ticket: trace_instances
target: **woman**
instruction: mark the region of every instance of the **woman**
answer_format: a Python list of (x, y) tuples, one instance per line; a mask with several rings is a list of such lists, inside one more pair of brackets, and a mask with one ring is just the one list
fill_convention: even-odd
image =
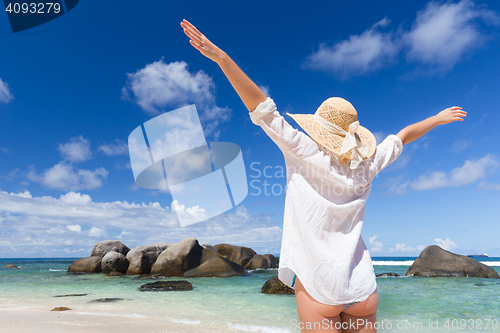
[(322, 103), (314, 115), (290, 115), (306, 132), (309, 136), (293, 128), (277, 111), (273, 100), (267, 97), (242, 71), (227, 54), (214, 45), (189, 22), (184, 19), (181, 24), (193, 47), (218, 64), (248, 109), (253, 123), (260, 126), (278, 146), (284, 155), (287, 168), (287, 189), (279, 270), (279, 279), (295, 290), (299, 321), (297, 325), (303, 332), (376, 332), (376, 313), (378, 305), (378, 295), (373, 267), (368, 251), (360, 235), (364, 219), (365, 203), (371, 189), (371, 181), (384, 168), (398, 157), (404, 145), (419, 138), (438, 125), (461, 121), (467, 114), (459, 107), (452, 107), (444, 110), (434, 116), (405, 128), (396, 135), (390, 135), (376, 147), (374, 135), (358, 124), (356, 110), (349, 102), (341, 98), (330, 98)]

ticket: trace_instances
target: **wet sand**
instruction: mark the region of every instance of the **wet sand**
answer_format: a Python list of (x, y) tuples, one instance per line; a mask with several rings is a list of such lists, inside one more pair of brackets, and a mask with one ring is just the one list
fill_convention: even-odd
[(45, 311), (29, 309), (2, 309), (0, 312), (0, 331), (4, 333), (18, 332), (35, 333), (78, 333), (82, 332), (131, 333), (145, 333), (178, 332), (203, 333), (207, 332), (211, 333), (242, 332), (238, 330), (229, 329), (227, 325), (222, 323), (210, 323), (204, 322), (197, 324), (186, 324), (173, 322), (167, 318), (143, 317), (138, 318), (112, 315), (87, 314), (70, 311), (59, 312), (47, 310)]

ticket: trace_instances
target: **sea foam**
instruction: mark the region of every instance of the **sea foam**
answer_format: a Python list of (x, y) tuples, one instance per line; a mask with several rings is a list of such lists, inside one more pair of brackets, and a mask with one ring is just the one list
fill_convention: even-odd
[(393, 266), (410, 266), (412, 265), (414, 261), (412, 260), (408, 260), (406, 261), (372, 261), (373, 266), (374, 265)]
[(176, 318), (170, 318), (170, 321), (176, 323), (192, 325), (196, 325), (201, 323), (201, 321), (199, 320), (180, 319)]
[(264, 326), (258, 325), (253, 325), (235, 324), (228, 322), (227, 321), (228, 328), (233, 329), (245, 332), (252, 332), (273, 333), (291, 333), (291, 330), (281, 327)]

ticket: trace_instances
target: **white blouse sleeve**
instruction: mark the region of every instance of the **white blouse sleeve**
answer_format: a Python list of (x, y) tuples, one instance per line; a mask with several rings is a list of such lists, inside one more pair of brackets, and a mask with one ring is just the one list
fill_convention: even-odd
[(292, 127), (277, 110), (275, 103), (269, 96), (267, 100), (259, 104), (256, 109), (250, 112), (250, 117), (253, 123), (261, 127), (265, 132), (277, 145), (284, 154), (288, 154), (298, 158), (303, 158), (312, 154), (318, 151), (318, 145), (308, 136), (299, 130)]
[(369, 164), (369, 176), (370, 180), (374, 178), (378, 173), (388, 165), (397, 159), (401, 153), (403, 149), (403, 144), (400, 138), (396, 135), (391, 134), (382, 141), (376, 148), (376, 150), (372, 157), (368, 160)]

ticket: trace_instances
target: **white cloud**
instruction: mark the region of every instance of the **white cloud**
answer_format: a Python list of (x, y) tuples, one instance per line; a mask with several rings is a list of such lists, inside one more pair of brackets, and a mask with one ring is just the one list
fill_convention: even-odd
[(7, 83), (5, 82), (0, 78), (0, 103), (9, 103), (13, 98), (12, 93), (11, 95), (10, 89)]
[(77, 224), (78, 225), (67, 225), (66, 228), (71, 231), (73, 231), (79, 233), (82, 231), (81, 226)]
[[(252, 247), (259, 253), (261, 248), (274, 249), (269, 253), (278, 254), (282, 235), (281, 222), (263, 214), (250, 215), (244, 206), (237, 206), (233, 213), (225, 213), (203, 222), (197, 223), (183, 228), (179, 226), (177, 215), (173, 210), (175, 203), (165, 207), (156, 202), (138, 204), (118, 201), (112, 202), (95, 202), (86, 194), (70, 192), (57, 198), (48, 196), (34, 197), (28, 192), (18, 193), (8, 193), (0, 190), (0, 219), (2, 234), (0, 241), (0, 252), (7, 256), (31, 255), (44, 253), (53, 256), (59, 255), (67, 250), (72, 251), (84, 248), (88, 251), (81, 256), (87, 256), (95, 242), (107, 239), (119, 239), (130, 248), (140, 245), (152, 244), (158, 242), (177, 242), (187, 237), (195, 237), (202, 243), (206, 242), (210, 244), (227, 243)], [(198, 214), (196, 207), (183, 207), (184, 212)]]
[(69, 142), (64, 144), (59, 145), (58, 149), (62, 156), (64, 160), (71, 162), (81, 162), (90, 159), (92, 155), (90, 149), (90, 144), (88, 140), (84, 138), (80, 135), (81, 136), (71, 138)]
[(10, 153), (9, 152), (8, 148), (4, 147), (0, 147), (0, 151), (6, 154)]
[(401, 195), (406, 194), (410, 190), (424, 191), (449, 187), (459, 187), (474, 183), (479, 180), (482, 180), (478, 186), (478, 190), (498, 190), (497, 184), (493, 183), (490, 184), (485, 181), (487, 175), (493, 173), (500, 164), (497, 157), (488, 153), (486, 156), (477, 160), (466, 160), (463, 166), (455, 168), (449, 172), (440, 171), (436, 171), (419, 176), (416, 180), (408, 181), (403, 181), (401, 177), (389, 179), (386, 183), (389, 188), (387, 192), (392, 195)]
[(378, 31), (379, 27), (386, 27), (390, 22), (386, 17), (365, 31), (360, 35), (354, 35), (349, 37), (349, 39), (342, 41), (330, 47), (323, 43), (319, 45), (319, 50), (309, 56), (303, 66), (303, 67), (315, 70), (319, 70), (335, 74), (344, 80), (348, 77), (361, 75), (376, 71), (380, 69), (393, 61), (399, 50), (399, 48), (395, 42), (392, 33), (383, 33)]
[(462, 186), (473, 183), (480, 179), (484, 178), (488, 173), (496, 169), (499, 164), (498, 159), (489, 154), (478, 160), (466, 160), (463, 166), (454, 169), (448, 173), (441, 171), (436, 171), (426, 175), (422, 175), (416, 180), (409, 183), (409, 184), (413, 189), (421, 191), (449, 187), (455, 187)]
[(168, 106), (179, 106), (194, 102), (198, 104), (205, 104), (213, 101), (214, 97), (212, 93), (215, 87), (211, 77), (201, 70), (194, 74), (188, 72), (187, 65), (184, 61), (166, 64), (162, 59), (152, 63), (134, 73), (127, 73), (128, 80), (125, 88), (128, 93), (132, 93), (135, 97), (135, 102), (144, 110), (151, 115), (158, 115), (162, 109)]
[(177, 200), (173, 200), (172, 205), (171, 203), (172, 210), (176, 212), (176, 214), (180, 217), (183, 222), (187, 224), (191, 221), (202, 221), (207, 219), (207, 213), (205, 209), (201, 208), (197, 205), (193, 207), (185, 207), (185, 205), (180, 205)]
[(443, 240), (440, 238), (435, 238), (434, 240), (438, 246), (439, 246), (445, 250), (450, 251), (456, 248), (457, 248), (457, 246), (453, 241), (448, 238), (445, 239), (447, 240)]
[(106, 231), (103, 229), (96, 227), (91, 227), (88, 231), (88, 236), (91, 237), (99, 238), (100, 237), (104, 237), (108, 235)]
[(401, 28), (396, 32), (381, 32), (379, 28), (385, 28), (390, 22), (386, 17), (359, 35), (354, 35), (332, 46), (323, 43), (319, 45), (319, 50), (311, 54), (306, 60), (302, 66), (309, 69), (322, 71), (334, 74), (343, 79), (375, 72), (394, 63), (400, 51), (406, 52), (406, 59), (410, 62), (416, 62), (427, 66), (416, 68), (413, 73), (408, 73), (402, 77), (412, 77), (418, 75), (431, 75), (440, 73), (451, 68), (468, 53), (482, 45), (489, 38), (481, 31), (480, 20), (487, 25), (498, 25), (500, 20), (498, 15), (484, 6), (478, 7), (470, 0), (462, 0), (457, 3), (449, 2), (443, 3), (429, 2), (425, 8), (418, 12), (410, 30), (406, 31)]
[(75, 249), (71, 250), (67, 248), (66, 247), (63, 251), (67, 253), (75, 253), (79, 252), (82, 256), (85, 255), (85, 251), (86, 251), (88, 250), (81, 248), (79, 249)]
[(103, 182), (107, 177), (109, 173), (107, 170), (101, 167), (94, 170), (94, 171), (83, 169), (76, 169), (70, 164), (63, 161), (46, 170), (40, 175), (38, 175), (33, 165), (30, 168), (27, 176), (31, 181), (39, 183), (49, 188), (67, 191), (75, 191), (85, 189), (95, 189), (101, 187)]
[(369, 244), (374, 246), (369, 250), (372, 252), (378, 252), (382, 251), (383, 245), (375, 239), (379, 237), (376, 235), (374, 236), (369, 238)]
[(447, 187), (452, 185), (446, 173), (441, 171), (435, 171), (430, 174), (426, 175), (421, 175), (417, 180), (410, 183), (410, 186), (414, 189), (422, 191), (426, 190), (442, 188)]
[(11, 195), (23, 198), (32, 198), (32, 196), (29, 191), (23, 191), (25, 192), (15, 193), (11, 193)]
[(187, 63), (183, 61), (166, 64), (162, 58), (158, 61), (151, 63), (133, 73), (127, 73), (127, 81), (126, 85), (122, 90), (122, 98), (134, 101), (147, 113), (152, 116), (158, 115), (167, 108), (171, 110), (183, 106), (190, 104), (195, 104), (200, 115), (200, 121), (206, 123), (205, 134), (207, 136), (213, 134), (216, 142), (220, 134), (216, 129), (220, 123), (229, 120), (232, 110), (227, 107), (218, 107), (215, 102), (215, 85), (211, 77), (201, 70), (195, 73), (189, 72)]
[(84, 205), (89, 204), (92, 200), (90, 196), (86, 194), (76, 193), (72, 191), (62, 195), (61, 195), (59, 200), (64, 203), (72, 205)]
[(114, 141), (117, 143), (108, 144), (104, 144), (100, 146), (99, 146), (98, 150), (108, 156), (123, 155), (127, 155), (129, 151), (128, 150), (128, 144), (118, 139)]
[(396, 252), (411, 252), (420, 251), (424, 249), (425, 247), (422, 245), (418, 245), (415, 247), (407, 246), (406, 244), (402, 243), (398, 244), (396, 244), (395, 247), (391, 248), (390, 248), (389, 252), (391, 253)]
[(479, 46), (484, 39), (477, 25), (477, 20), (481, 19), (489, 24), (498, 24), (498, 19), (495, 13), (489, 10), (476, 8), (473, 2), (469, 0), (463, 0), (457, 3), (448, 2), (441, 4), (431, 1), (427, 5), (424, 9), (418, 12), (417, 16), (412, 28), (408, 33), (404, 34), (403, 38), (410, 48), (407, 54), (407, 58), (411, 61), (418, 61), (425, 64), (434, 65), (446, 69), (454, 66), (464, 55), (467, 52), (474, 48)]

